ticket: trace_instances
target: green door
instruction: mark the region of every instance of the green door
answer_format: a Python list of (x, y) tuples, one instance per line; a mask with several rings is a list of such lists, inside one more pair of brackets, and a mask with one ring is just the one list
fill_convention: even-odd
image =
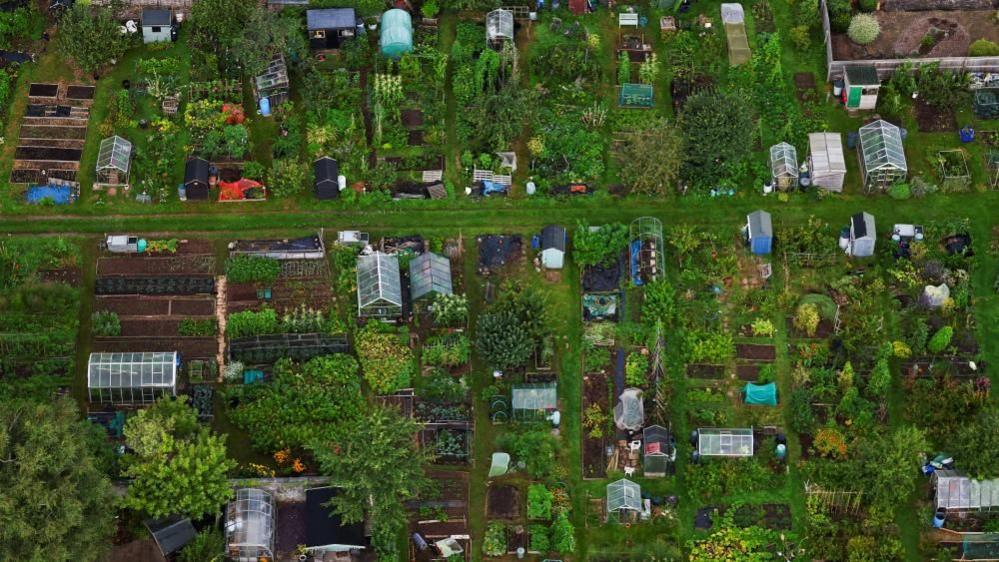
[(862, 91), (862, 87), (850, 87), (848, 93), (847, 103), (846, 104), (848, 108), (854, 108), (859, 107)]

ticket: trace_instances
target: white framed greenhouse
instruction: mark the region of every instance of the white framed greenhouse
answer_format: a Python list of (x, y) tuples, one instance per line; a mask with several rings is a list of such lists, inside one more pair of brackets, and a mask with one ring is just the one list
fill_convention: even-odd
[(842, 136), (838, 133), (812, 133), (808, 134), (809, 144), (809, 159), (810, 181), (812, 185), (831, 191), (838, 192), (842, 191), (847, 170), (842, 142)]
[(128, 184), (133, 144), (119, 136), (115, 135), (101, 141), (96, 166), (96, 184), (109, 186), (124, 185)]
[(999, 479), (987, 480), (975, 480), (956, 470), (938, 470), (933, 473), (933, 482), (935, 489), (935, 508), (954, 512), (978, 512), (999, 510)]
[(797, 154), (795, 147), (785, 142), (770, 147), (770, 162), (773, 181), (775, 186), (782, 191), (795, 188), (798, 184), (799, 172)]
[(671, 464), (675, 461), (675, 448), (672, 444), (669, 432), (665, 427), (658, 425), (651, 425), (643, 429), (643, 473), (646, 478), (663, 477), (669, 472)]
[(357, 268), (358, 315), (362, 317), (391, 318), (401, 316), (403, 303), (398, 256), (377, 252), (369, 254), (358, 256)]
[(883, 120), (878, 120), (859, 128), (858, 156), (865, 185), (869, 191), (875, 187), (885, 188), (897, 181), (904, 180), (907, 175), (907, 166), (901, 132), (900, 128)]
[(513, 386), (511, 393), (511, 406), (513, 418), (519, 421), (537, 421), (545, 419), (557, 409), (557, 383), (526, 383)]
[(634, 431), (641, 429), (644, 424), (644, 406), (642, 390), (637, 388), (626, 388), (619, 397), (618, 401), (614, 408), (614, 419), (616, 427), (621, 430)]
[(273, 497), (268, 491), (256, 488), (242, 488), (236, 490), (234, 499), (227, 504), (225, 523), (226, 552), (228, 559), (237, 562), (257, 562), (262, 559), (273, 559), (276, 521), (276, 509)]
[(512, 41), (514, 37), (514, 15), (512, 11), (500, 8), (489, 12), (486, 17), (486, 30), (487, 42), (490, 47), (497, 48), (501, 47), (505, 41)]
[(753, 428), (698, 428), (698, 452), (701, 457), (753, 457), (754, 445)]
[(90, 354), (88, 365), (88, 392), (90, 402), (97, 403), (129, 405), (130, 404), (150, 404), (163, 395), (176, 396), (176, 378), (179, 360), (177, 352), (146, 352), (124, 353), (96, 352)]
[(453, 291), (450, 260), (443, 256), (430, 252), (425, 252), (410, 261), (409, 268), (411, 297), (414, 302), (427, 296), (434, 297), (440, 295), (451, 295)]
[(610, 520), (614, 515), (618, 517), (637, 514), (643, 510), (640, 485), (627, 479), (621, 479), (607, 485), (606, 492), (606, 500), (607, 516)]

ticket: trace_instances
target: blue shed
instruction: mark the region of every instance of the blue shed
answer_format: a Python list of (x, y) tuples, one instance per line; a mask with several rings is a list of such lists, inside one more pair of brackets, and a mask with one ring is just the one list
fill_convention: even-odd
[(762, 210), (758, 210), (747, 215), (747, 223), (745, 229), (746, 237), (752, 253), (760, 255), (771, 254), (773, 234), (771, 216), (768, 212)]

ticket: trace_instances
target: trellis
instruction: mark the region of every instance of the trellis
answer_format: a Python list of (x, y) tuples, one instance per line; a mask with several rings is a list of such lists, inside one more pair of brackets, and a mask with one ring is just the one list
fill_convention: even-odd
[(991, 189), (999, 189), (999, 151), (990, 150), (986, 153), (985, 157)]
[(241, 103), (243, 99), (241, 82), (234, 80), (221, 79), (212, 81), (194, 82), (188, 84), (186, 88), (189, 101), (199, 101), (205, 99), (211, 99), (235, 103)]
[(816, 484), (809, 482), (805, 482), (805, 488), (806, 496), (811, 500), (818, 502), (826, 511), (841, 514), (855, 514), (859, 512), (862, 506), (863, 492), (859, 491), (839, 490), (828, 490)]
[[(951, 150), (939, 151), (937, 154), (937, 166), (941, 179), (941, 188), (946, 191), (963, 191), (968, 189), (971, 184), (971, 179), (965, 156), (963, 150)], [(956, 166), (957, 170), (950, 170), (948, 163), (949, 158)]]

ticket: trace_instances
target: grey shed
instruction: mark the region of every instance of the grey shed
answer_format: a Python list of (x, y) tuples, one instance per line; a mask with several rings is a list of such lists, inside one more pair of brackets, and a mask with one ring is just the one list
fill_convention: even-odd
[(181, 519), (178, 515), (156, 520), (151, 519), (143, 522), (149, 531), (164, 557), (168, 557), (173, 553), (178, 551), (195, 538), (196, 532), (189, 518)]
[(444, 295), (449, 295), (453, 293), (450, 262), (446, 257), (430, 252), (425, 252), (409, 262), (411, 296), (413, 301), (429, 296)]
[(850, 222), (850, 237), (847, 252), (850, 256), (857, 257), (868, 257), (874, 254), (876, 238), (875, 223), (874, 217), (870, 213), (862, 212), (852, 216)]
[(555, 225), (548, 225), (541, 230), (540, 244), (542, 264), (546, 269), (561, 269), (564, 265), (564, 258), (567, 242), (567, 235), (566, 231), (563, 227)]

